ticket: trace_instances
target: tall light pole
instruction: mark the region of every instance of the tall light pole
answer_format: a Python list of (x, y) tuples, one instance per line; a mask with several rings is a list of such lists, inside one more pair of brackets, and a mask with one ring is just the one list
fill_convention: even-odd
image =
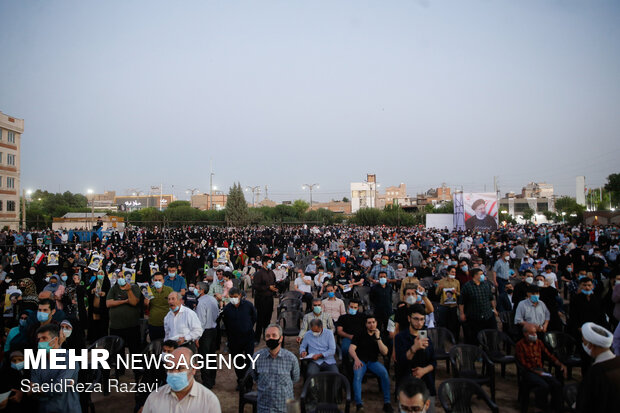
[(310, 193), (310, 211), (312, 208), (313, 201), (312, 198), (312, 193), (314, 188), (316, 187), (317, 189), (319, 188), (319, 184), (317, 183), (313, 183), (315, 184), (304, 184), (302, 187), (302, 189), (309, 189)]
[(94, 221), (94, 190), (92, 189), (87, 189), (87, 194), (89, 194), (91, 199), (91, 229), (94, 225), (93, 226)]
[(254, 208), (255, 206), (255, 195), (256, 191), (260, 189), (260, 186), (256, 186), (252, 187), (249, 186), (245, 188), (246, 191), (251, 190), (252, 192), (252, 204)]
[(198, 188), (188, 188), (186, 191), (186, 193), (191, 194), (190, 197), (190, 205), (193, 207), (192, 199), (194, 195), (194, 193), (198, 191)]

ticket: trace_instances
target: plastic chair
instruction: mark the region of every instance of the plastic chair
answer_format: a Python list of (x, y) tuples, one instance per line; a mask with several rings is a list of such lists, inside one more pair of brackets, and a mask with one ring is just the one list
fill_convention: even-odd
[(359, 299), (361, 304), (364, 308), (364, 311), (367, 312), (369, 311), (371, 306), (370, 301), (370, 287), (361, 285), (359, 285), (354, 287), (354, 297), (358, 298)]
[(506, 364), (510, 364), (515, 363), (515, 356), (511, 354), (512, 349), (515, 345), (508, 335), (500, 331), (493, 329), (486, 329), (479, 332), (477, 336), (478, 341), (489, 358), (495, 363), (501, 364), (501, 378), (505, 377)]
[[(106, 349), (109, 353), (108, 363), (110, 367), (115, 369), (115, 377), (118, 381), (119, 377), (118, 365), (116, 365), (117, 355), (124, 353), (124, 342), (122, 338), (117, 336), (105, 336), (94, 342), (87, 350), (98, 349)], [(110, 374), (110, 370), (105, 369), (101, 369), (102, 382), (104, 383), (103, 389), (104, 396), (108, 396), (110, 393), (109, 382)]]
[(503, 332), (507, 334), (513, 341), (513, 342), (517, 342), (520, 338), (520, 332), (518, 327), (514, 323), (514, 316), (512, 311), (503, 311), (499, 313), (499, 317), (502, 325)]
[(472, 413), (471, 399), (474, 395), (483, 400), (492, 412), (497, 413), (499, 412), (498, 406), (494, 403), (479, 385), (470, 379), (456, 378), (446, 380), (441, 383), (438, 389), (438, 397), (443, 409), (448, 413)]
[(252, 405), (252, 409), (253, 413), (257, 413), (257, 390), (253, 390), (253, 381), (250, 369), (246, 373), (239, 386), (239, 413), (243, 413), (245, 405), (248, 404)]
[(288, 291), (283, 294), (282, 294), (280, 298), (280, 302), (281, 302), (287, 299), (291, 299), (302, 300), (303, 295), (301, 292), (297, 291)]
[(288, 311), (285, 311), (279, 314), (277, 322), (282, 328), (284, 336), (298, 336), (301, 329), (301, 322), (303, 318), (303, 312), (299, 310), (292, 310)]
[(445, 360), (446, 364), (446, 369), (449, 374), (450, 371), (450, 360), (449, 353), (446, 349), (446, 343), (451, 347), (455, 345), (456, 341), (451, 331), (446, 328), (442, 327), (437, 327), (433, 328), (427, 329), (429, 339), (430, 339), (433, 344), (435, 353), (435, 360)]
[(553, 331), (551, 332), (547, 332), (543, 337), (543, 342), (552, 354), (560, 360), (567, 368), (567, 378), (572, 379), (572, 367), (580, 367), (582, 362), (579, 348), (576, 341), (569, 335), (565, 333), (557, 331)]
[(494, 365), (482, 349), (476, 346), (465, 344), (460, 344), (451, 348), (449, 352), (450, 360), (453, 370), (453, 376), (456, 378), (466, 378), (472, 380), (480, 385), (486, 384), (489, 385), (492, 400), (495, 401), (495, 376)]
[(297, 310), (301, 311), (302, 309), (303, 302), (301, 300), (295, 299), (285, 299), (280, 302), (277, 308), (277, 313), (278, 317), (279, 315), (282, 311), (290, 311)]
[(517, 358), (515, 358), (515, 364), (517, 368), (517, 373), (518, 393), (517, 397), (520, 407), (520, 411), (523, 413), (527, 413), (529, 408), (530, 394), (532, 391), (536, 391), (537, 387), (531, 385), (525, 381), (525, 373), (529, 370), (521, 364)]
[[(349, 413), (351, 401), (351, 391), (348, 379), (343, 374), (332, 372), (321, 372), (310, 377), (305, 382), (301, 394), (301, 413)], [(341, 410), (339, 406), (344, 403), (344, 410)]]

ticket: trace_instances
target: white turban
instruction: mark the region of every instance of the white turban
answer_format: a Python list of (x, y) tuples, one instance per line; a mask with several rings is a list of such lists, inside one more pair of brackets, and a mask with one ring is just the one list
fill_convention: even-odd
[(612, 344), (613, 340), (613, 334), (606, 329), (592, 322), (588, 322), (582, 325), (582, 334), (584, 339), (590, 343), (598, 347), (605, 348), (610, 348)]

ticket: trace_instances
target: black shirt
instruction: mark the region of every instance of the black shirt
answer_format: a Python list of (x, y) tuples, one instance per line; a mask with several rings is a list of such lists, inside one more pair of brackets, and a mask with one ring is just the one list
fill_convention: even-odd
[(377, 362), (379, 353), (378, 341), (375, 337), (374, 332), (371, 336), (367, 331), (353, 337), (351, 344), (356, 346), (355, 352), (360, 360), (365, 363), (372, 362)]
[(354, 336), (358, 336), (364, 332), (365, 328), (365, 319), (363, 315), (358, 313), (359, 314), (353, 315), (347, 314), (340, 316), (337, 322), (338, 326), (342, 327), (344, 332)]

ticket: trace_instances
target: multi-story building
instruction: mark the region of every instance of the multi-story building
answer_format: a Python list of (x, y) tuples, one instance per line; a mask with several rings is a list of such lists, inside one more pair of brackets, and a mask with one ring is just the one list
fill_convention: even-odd
[(541, 183), (530, 182), (526, 186), (522, 188), (521, 196), (517, 195), (517, 198), (552, 198), (554, 193), (553, 185), (545, 183)]
[(346, 215), (351, 214), (351, 202), (337, 201), (333, 200), (329, 202), (319, 203), (314, 203), (310, 210), (327, 209), (335, 213), (344, 214)]
[(377, 189), (376, 174), (368, 174), (366, 182), (356, 182), (350, 184), (351, 196), (351, 212), (354, 213), (363, 208), (375, 208), (377, 205)]
[(20, 152), (20, 148), (21, 136), (24, 130), (24, 123), (23, 119), (18, 119), (0, 112), (0, 228), (7, 227), (15, 230), (19, 229), (21, 208), (20, 201), (20, 165), (21, 161)]
[(213, 195), (209, 194), (200, 194), (192, 195), (190, 201), (192, 207), (197, 208), (201, 210), (207, 210), (211, 209), (220, 210), (224, 209), (226, 207), (227, 199), (227, 195), (220, 191), (216, 191)]

